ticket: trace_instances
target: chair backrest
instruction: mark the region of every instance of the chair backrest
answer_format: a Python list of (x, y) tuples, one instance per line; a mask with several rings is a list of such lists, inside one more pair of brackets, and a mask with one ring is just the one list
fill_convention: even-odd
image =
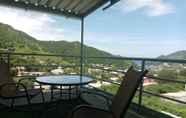
[(9, 83), (15, 83), (13, 79), (11, 77), (9, 70), (9, 66), (6, 62), (1, 60), (0, 65), (0, 85), (1, 89), (0, 91), (0, 95), (4, 97), (8, 97), (15, 96), (16, 92), (16, 83), (15, 85), (13, 84), (5, 86), (2, 86)]
[(137, 90), (137, 89), (141, 82), (144, 75), (148, 72), (147, 70), (143, 72), (139, 72), (133, 69), (133, 67), (130, 67), (127, 72), (122, 82), (121, 83), (121, 84), (113, 100), (111, 109), (114, 114), (116, 118), (123, 118), (131, 102), (133, 97), (134, 97), (135, 93)]

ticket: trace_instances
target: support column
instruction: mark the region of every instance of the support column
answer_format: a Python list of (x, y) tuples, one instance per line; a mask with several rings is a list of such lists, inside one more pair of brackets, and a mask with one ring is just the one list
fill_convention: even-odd
[(80, 54), (81, 52), (80, 57), (81, 55), (80, 60), (80, 81), (82, 81), (83, 71), (84, 57), (84, 19), (82, 16), (81, 23), (81, 50)]

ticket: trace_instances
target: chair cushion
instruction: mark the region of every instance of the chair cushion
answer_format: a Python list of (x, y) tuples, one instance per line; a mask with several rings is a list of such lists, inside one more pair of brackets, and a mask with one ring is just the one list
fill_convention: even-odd
[(1, 86), (8, 83), (13, 83), (10, 85), (8, 85), (3, 87), (0, 92), (0, 95), (6, 97), (15, 96), (16, 92), (16, 85), (13, 84), (14, 83), (15, 83), (13, 79), (12, 79), (10, 74), (9, 71), (9, 67), (7, 63), (2, 61), (1, 63), (0, 61), (0, 86)]
[(0, 92), (1, 92), (0, 95), (3, 97), (12, 97), (16, 95), (16, 85), (6, 85), (8, 86), (3, 87)]

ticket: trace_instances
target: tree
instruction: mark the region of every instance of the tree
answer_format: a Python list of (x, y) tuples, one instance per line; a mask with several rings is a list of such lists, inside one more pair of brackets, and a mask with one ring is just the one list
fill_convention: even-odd
[(178, 73), (174, 70), (164, 69), (162, 70), (158, 73), (158, 75), (159, 77), (167, 79), (177, 79), (177, 75)]
[(186, 69), (182, 69), (179, 74), (182, 76), (186, 76)]

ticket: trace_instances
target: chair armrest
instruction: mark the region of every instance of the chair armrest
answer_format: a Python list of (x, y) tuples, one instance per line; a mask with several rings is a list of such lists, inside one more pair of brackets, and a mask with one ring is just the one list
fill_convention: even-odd
[[(30, 81), (38, 83), (38, 85), (33, 85), (35, 86), (39, 86), (40, 92), (42, 96), (42, 100), (44, 104), (45, 101), (44, 94), (42, 90), (43, 90), (42, 85), (42, 84), (36, 81), (35, 78), (31, 77), (33, 78), (22, 78), (17, 82), (20, 83), (21, 83), (25, 80), (30, 80)], [(24, 83), (23, 82), (23, 84), (24, 84)], [(32, 89), (33, 89), (33, 88), (32, 87)]]
[(91, 91), (85, 91), (81, 92), (81, 94), (85, 93), (86, 94), (93, 94), (101, 97), (105, 99), (108, 107), (110, 109), (112, 103), (112, 99), (109, 97), (103, 94), (97, 92)]
[(29, 80), (34, 82), (38, 82), (32, 77), (28, 78), (27, 77), (19, 79), (18, 83), (20, 83), (25, 80)]
[(115, 118), (114, 114), (110, 111), (102, 109), (89, 105), (80, 105), (78, 106), (74, 109), (72, 111), (68, 118), (73, 118), (74, 114), (79, 112), (80, 113), (82, 112), (80, 111), (91, 110), (92, 110), (104, 113), (109, 114), (111, 116), (113, 117), (111, 118)]
[(23, 83), (24, 85), (23, 81), (27, 80), (38, 83), (37, 87), (38, 85), (42, 91), (42, 85), (35, 80), (36, 79), (32, 77), (30, 78), (23, 78), (19, 79), (18, 83)]
[[(10, 99), (12, 98), (13, 99), (17, 97), (16, 95), (19, 90), (20, 86), (23, 90), (22, 91), (24, 92), (27, 99), (28, 104), (30, 105), (31, 103), (31, 98), (28, 93), (28, 91), (25, 85), (21, 83), (6, 83), (0, 86), (0, 96), (3, 98), (9, 98), (7, 99), (11, 98)], [(15, 86), (15, 96), (9, 96), (11, 97), (7, 96), (3, 96), (2, 94), (2, 91), (3, 87), (7, 87), (5, 86)], [(13, 106), (13, 103), (12, 104)]]

